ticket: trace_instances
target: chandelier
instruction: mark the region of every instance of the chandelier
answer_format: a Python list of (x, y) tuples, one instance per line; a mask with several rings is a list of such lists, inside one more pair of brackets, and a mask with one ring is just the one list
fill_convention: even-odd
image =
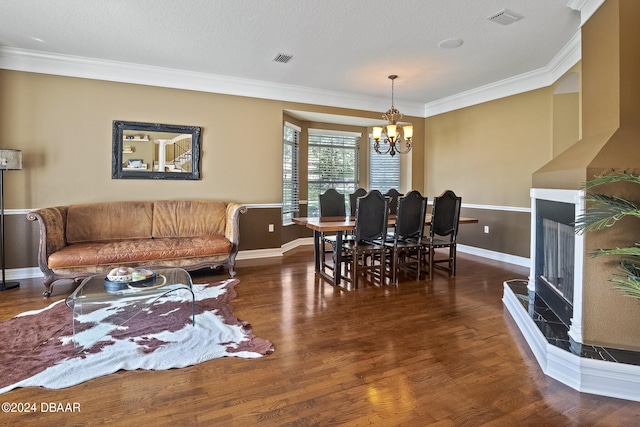
[[(409, 125), (403, 126), (397, 123), (404, 116), (394, 106), (394, 80), (399, 76), (395, 75), (391, 75), (387, 77), (392, 81), (392, 103), (391, 107), (382, 117), (388, 121), (387, 125), (383, 127), (373, 127), (374, 148), (377, 153), (382, 154), (389, 154), (393, 157), (396, 153), (405, 154), (411, 150), (411, 143), (413, 135), (413, 126)], [(388, 144), (386, 151), (380, 151), (380, 143)], [(405, 146), (404, 150), (400, 149), (403, 141)]]

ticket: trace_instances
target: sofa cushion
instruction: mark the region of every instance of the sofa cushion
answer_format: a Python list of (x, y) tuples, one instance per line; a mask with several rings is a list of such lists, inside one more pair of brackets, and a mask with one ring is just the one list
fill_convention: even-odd
[(148, 261), (151, 264), (161, 264), (163, 260), (172, 260), (184, 258), (229, 254), (232, 248), (232, 243), (223, 236), (198, 236), (199, 237), (118, 240), (106, 242), (89, 242), (72, 244), (52, 254), (48, 259), (48, 268), (64, 268), (105, 264), (125, 264), (134, 262), (140, 264)]
[(67, 214), (66, 237), (67, 243), (94, 242), (128, 239), (151, 238), (153, 211), (153, 202), (129, 201), (131, 202), (114, 202), (73, 205), (69, 206)]
[(215, 235), (225, 235), (226, 219), (226, 203), (218, 201), (198, 200), (165, 200), (155, 202), (153, 210), (153, 227), (152, 234), (153, 238), (172, 237), (185, 237)]

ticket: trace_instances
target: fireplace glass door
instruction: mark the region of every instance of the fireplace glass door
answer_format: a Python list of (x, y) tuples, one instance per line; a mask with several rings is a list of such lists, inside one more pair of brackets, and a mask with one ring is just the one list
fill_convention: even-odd
[(575, 248), (575, 210), (574, 205), (561, 202), (542, 200), (536, 200), (536, 292), (562, 321), (568, 326), (573, 312)]

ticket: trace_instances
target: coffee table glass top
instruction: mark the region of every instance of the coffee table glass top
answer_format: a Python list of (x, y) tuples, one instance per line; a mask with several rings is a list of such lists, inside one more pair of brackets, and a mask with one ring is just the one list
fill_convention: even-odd
[[(77, 349), (88, 348), (109, 333), (114, 324), (122, 326), (144, 311), (149, 309), (154, 303), (167, 294), (182, 292), (190, 293), (192, 308), (192, 316), (191, 323), (195, 325), (195, 296), (192, 289), (192, 283), (190, 275), (184, 269), (176, 268), (159, 268), (151, 270), (156, 274), (155, 279), (148, 281), (117, 284), (110, 282), (105, 286), (106, 274), (98, 274), (86, 278), (65, 301), (66, 305), (73, 311), (73, 337), (74, 345)], [(100, 322), (100, 317), (109, 315), (110, 324)], [(162, 309), (157, 309), (158, 314), (162, 315)]]

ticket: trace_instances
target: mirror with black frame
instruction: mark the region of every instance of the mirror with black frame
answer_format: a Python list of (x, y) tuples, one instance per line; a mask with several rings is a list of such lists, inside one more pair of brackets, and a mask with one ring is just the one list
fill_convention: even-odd
[(113, 121), (112, 144), (113, 151), (112, 158), (112, 179), (160, 179), (183, 180), (200, 180), (199, 160), (200, 156), (200, 142), (201, 128), (196, 126), (187, 126), (137, 122), (119, 121)]

